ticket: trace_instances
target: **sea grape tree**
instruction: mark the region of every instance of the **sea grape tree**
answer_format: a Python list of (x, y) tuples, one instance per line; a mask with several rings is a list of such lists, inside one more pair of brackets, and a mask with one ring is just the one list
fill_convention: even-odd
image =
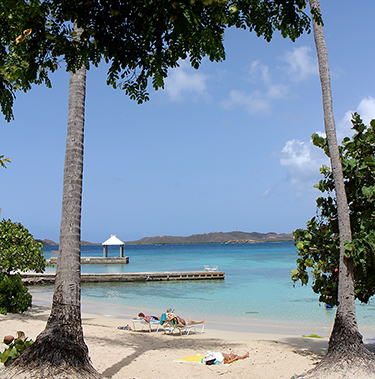
[(39, 273), (44, 271), (46, 264), (42, 250), (42, 244), (35, 241), (33, 237), (25, 227), (20, 223), (14, 223), (9, 220), (3, 219), (0, 223), (0, 313), (5, 314), (8, 312), (13, 313), (22, 312), (28, 309), (31, 305), (31, 296), (22, 281), (19, 272), (34, 271)]
[[(369, 126), (365, 125), (359, 115), (355, 113), (352, 120), (354, 134), (351, 138), (346, 137), (339, 148), (342, 164), (350, 216), (352, 235), (352, 241), (345, 244), (345, 255), (353, 259), (354, 264), (355, 298), (366, 304), (375, 293), (375, 234), (373, 222), (375, 215), (375, 120), (371, 121)], [(293, 234), (298, 251), (297, 268), (291, 271), (293, 282), (301, 281), (302, 284), (307, 284), (309, 280), (309, 270), (313, 278), (312, 290), (320, 295), (319, 300), (330, 305), (338, 305), (337, 293), (338, 285), (340, 243), (339, 238), (337, 208), (334, 192), (334, 184), (331, 169), (324, 165), (320, 170), (323, 178), (316, 186), (324, 195), (317, 199), (317, 215), (307, 222), (306, 229), (298, 229)], [(322, 149), (329, 155), (326, 139), (314, 133), (312, 139), (314, 144)]]

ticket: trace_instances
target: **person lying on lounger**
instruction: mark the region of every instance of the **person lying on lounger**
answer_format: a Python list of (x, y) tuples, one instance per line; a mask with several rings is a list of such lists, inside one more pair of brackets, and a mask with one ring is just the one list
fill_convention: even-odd
[(176, 315), (172, 309), (170, 307), (166, 312), (166, 313), (162, 315), (160, 321), (170, 321), (174, 325), (175, 320), (177, 320), (179, 324), (184, 325), (190, 325), (203, 324), (205, 321), (205, 319), (198, 321), (191, 320), (190, 316), (187, 321), (181, 317)]
[(142, 312), (140, 312), (137, 317), (133, 318), (135, 320), (144, 320), (149, 323), (151, 321), (159, 321), (159, 317), (153, 316), (147, 316)]

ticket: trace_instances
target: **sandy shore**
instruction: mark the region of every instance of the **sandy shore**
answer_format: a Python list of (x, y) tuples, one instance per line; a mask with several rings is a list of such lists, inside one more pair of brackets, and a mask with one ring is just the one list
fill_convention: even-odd
[[(83, 323), (85, 340), (88, 346), (93, 365), (105, 378), (121, 379), (125, 378), (136, 379), (195, 378), (204, 379), (224, 377), (240, 378), (241, 377), (262, 379), (289, 378), (296, 374), (301, 374), (310, 369), (324, 352), (327, 346), (327, 339), (307, 338), (295, 335), (246, 333), (211, 329), (207, 324), (203, 334), (195, 334), (184, 336), (164, 334), (161, 330), (157, 333), (122, 330), (116, 327), (132, 323), (128, 320), (89, 314), (83, 314)], [(30, 338), (34, 340), (39, 333), (44, 329), (49, 313), (49, 308), (35, 305), (31, 310), (21, 315), (12, 315), (0, 316), (0, 337), (10, 334), (15, 335), (17, 330), (22, 330)], [(228, 352), (233, 351), (241, 355), (249, 351), (249, 358), (226, 365), (207, 366), (200, 363), (184, 362), (175, 362), (180, 358), (197, 354), (205, 354), (206, 350)]]

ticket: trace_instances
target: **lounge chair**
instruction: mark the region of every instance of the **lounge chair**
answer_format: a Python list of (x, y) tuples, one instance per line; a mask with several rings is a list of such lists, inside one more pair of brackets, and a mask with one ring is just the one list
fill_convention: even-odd
[(209, 266), (205, 265), (204, 268), (205, 271), (218, 271), (218, 266), (213, 266), (211, 269)]
[(178, 318), (176, 317), (171, 320), (166, 320), (165, 314), (162, 314), (161, 318), (160, 323), (164, 330), (164, 333), (168, 332), (168, 333), (172, 334), (176, 330), (178, 331), (181, 336), (185, 332), (187, 336), (189, 333), (193, 331), (195, 333), (203, 333), (204, 329), (204, 323), (198, 324), (188, 324), (184, 325), (180, 323)]
[[(129, 320), (133, 323), (133, 330), (136, 331), (137, 331), (136, 324), (141, 325), (141, 328), (137, 330), (142, 332), (146, 325), (147, 326), (148, 326), (150, 334), (152, 332), (158, 332), (159, 328), (161, 325), (159, 321), (160, 320), (150, 320), (150, 322), (145, 321), (147, 320), (141, 319), (131, 319), (133, 320)], [(153, 330), (153, 325), (156, 328), (154, 329)]]

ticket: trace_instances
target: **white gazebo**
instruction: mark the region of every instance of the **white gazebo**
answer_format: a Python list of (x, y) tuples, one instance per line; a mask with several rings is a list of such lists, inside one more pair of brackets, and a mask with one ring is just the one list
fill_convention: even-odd
[(120, 239), (115, 236), (117, 235), (111, 235), (111, 237), (109, 239), (102, 243), (103, 247), (103, 257), (108, 257), (108, 246), (111, 245), (119, 245), (120, 247), (120, 257), (123, 258), (124, 256), (124, 246), (125, 244)]

